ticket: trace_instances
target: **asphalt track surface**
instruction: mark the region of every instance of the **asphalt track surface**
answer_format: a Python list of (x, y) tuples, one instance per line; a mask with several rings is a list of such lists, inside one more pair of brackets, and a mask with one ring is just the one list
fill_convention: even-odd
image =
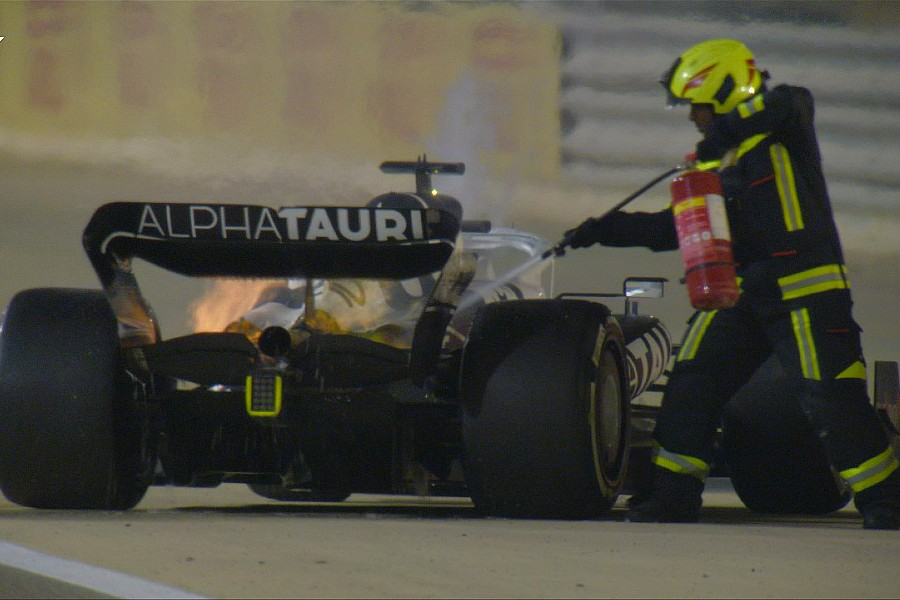
[[(130, 512), (35, 511), (0, 501), (0, 597), (453, 597), (746, 597), (895, 598), (900, 596), (900, 535), (896, 532), (863, 531), (852, 507), (825, 517), (767, 516), (750, 513), (720, 481), (707, 491), (701, 525), (653, 525), (625, 523), (621, 504), (606, 520), (586, 522), (516, 521), (478, 518), (466, 500), (352, 496), (349, 503), (331, 506), (271, 503), (238, 484), (211, 489), (152, 488), (143, 502)], [(29, 161), (0, 157), (0, 235), (0, 300), (4, 305), (18, 289), (45, 286), (98, 287), (80, 245), (80, 234), (93, 209), (103, 202), (123, 199), (169, 201), (228, 201), (250, 196), (260, 200), (265, 189), (227, 189), (152, 176), (129, 168)], [(878, 358), (896, 360), (897, 262), (864, 258), (854, 283), (860, 319)], [(177, 335), (186, 327), (183, 307), (201, 287), (189, 282), (155, 289), (162, 276), (152, 270), (142, 282), (162, 321), (164, 334)], [(623, 274), (661, 274), (677, 280), (677, 259), (665, 261), (646, 252), (603, 264), (615, 290)], [(570, 256), (559, 274), (567, 287), (596, 279), (597, 261), (593, 250)], [(676, 307), (659, 311), (676, 336), (687, 312), (678, 286), (669, 292)], [(563, 226), (559, 221), (543, 225), (549, 238)]]
[[(519, 521), (478, 518), (468, 502), (461, 499), (357, 496), (340, 505), (274, 503), (255, 497), (246, 487), (232, 484), (215, 489), (153, 488), (136, 510), (122, 512), (35, 511), (0, 502), (0, 573), (0, 597), (409, 597), (577, 597), (894, 598), (900, 590), (896, 566), (899, 547), (897, 532), (862, 531), (856, 512), (847, 509), (824, 517), (779, 517), (754, 514), (742, 507), (725, 481), (713, 481), (709, 486), (701, 525), (632, 524), (623, 521), (625, 507), (618, 505), (607, 520), (584, 522)], [(28, 549), (30, 562), (22, 565), (22, 549)], [(60, 584), (60, 576), (76, 586)]]

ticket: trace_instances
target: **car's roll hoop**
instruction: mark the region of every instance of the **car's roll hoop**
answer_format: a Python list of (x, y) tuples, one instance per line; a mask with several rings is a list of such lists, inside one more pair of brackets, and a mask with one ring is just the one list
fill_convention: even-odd
[(461, 175), (465, 173), (465, 164), (461, 162), (428, 162), (427, 157), (424, 155), (415, 161), (385, 161), (379, 166), (382, 172), (390, 174), (415, 174), (416, 182), (416, 194), (424, 198), (436, 195), (436, 190), (432, 187), (431, 176), (439, 174), (450, 174)]

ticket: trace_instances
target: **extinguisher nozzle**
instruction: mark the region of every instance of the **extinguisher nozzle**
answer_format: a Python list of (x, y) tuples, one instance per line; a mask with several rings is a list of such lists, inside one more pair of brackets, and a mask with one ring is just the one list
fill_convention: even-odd
[(562, 239), (549, 249), (543, 253), (542, 258), (546, 259), (554, 255), (558, 257), (565, 256), (566, 250), (572, 246), (572, 239), (574, 235), (574, 232), (568, 232)]
[(544, 251), (541, 255), (541, 259), (544, 260), (554, 256), (560, 257), (565, 255), (567, 248), (569, 244), (567, 239), (561, 241), (552, 247)]

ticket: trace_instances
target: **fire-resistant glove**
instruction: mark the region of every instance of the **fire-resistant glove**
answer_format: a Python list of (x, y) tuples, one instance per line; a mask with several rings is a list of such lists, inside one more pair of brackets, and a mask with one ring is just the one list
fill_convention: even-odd
[(565, 238), (567, 245), (573, 249), (585, 248), (598, 243), (602, 244), (611, 240), (614, 233), (616, 217), (622, 214), (617, 211), (602, 218), (590, 217), (577, 227), (566, 231)]

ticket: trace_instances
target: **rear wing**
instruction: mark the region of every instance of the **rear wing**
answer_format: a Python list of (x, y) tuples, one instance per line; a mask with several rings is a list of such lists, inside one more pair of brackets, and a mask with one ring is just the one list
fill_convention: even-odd
[(385, 173), (414, 173), (418, 195), (391, 193), (393, 200), (409, 200), (408, 204), (370, 202), (367, 207), (300, 206), (275, 209), (266, 206), (237, 204), (115, 202), (99, 207), (84, 230), (83, 245), (107, 295), (118, 322), (120, 339), (124, 347), (147, 346), (160, 340), (158, 322), (141, 292), (131, 267), (133, 258), (139, 258), (169, 271), (193, 277), (280, 278), (326, 279), (330, 278), (409, 279), (443, 270), (454, 250), (461, 225), (461, 208), (457, 200), (439, 195), (431, 187), (432, 174), (464, 174), (463, 163), (429, 163), (424, 156), (416, 161), (389, 161), (381, 165)]
[(438, 208), (325, 207), (321, 206), (273, 208), (255, 205), (116, 202), (101, 206), (94, 214), (84, 232), (83, 245), (104, 287), (110, 284), (117, 270), (126, 269), (132, 258), (139, 258), (170, 271), (189, 276), (218, 276), (231, 277), (408, 279), (441, 270), (452, 252), (460, 226), (458, 216)]

